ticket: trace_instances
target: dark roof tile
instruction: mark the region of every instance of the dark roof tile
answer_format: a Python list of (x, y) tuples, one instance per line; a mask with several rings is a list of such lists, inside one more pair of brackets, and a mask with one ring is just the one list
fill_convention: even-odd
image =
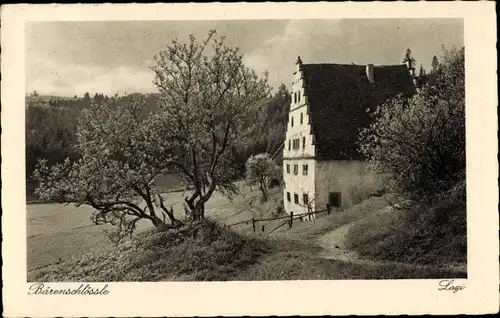
[(356, 143), (360, 129), (369, 125), (372, 119), (367, 109), (373, 110), (391, 97), (401, 94), (412, 94), (415, 88), (406, 65), (374, 66), (374, 83), (368, 82), (365, 65), (317, 64), (302, 64), (302, 69), (305, 88), (305, 94), (308, 98), (309, 109), (312, 127), (312, 131), (315, 135), (316, 153), (317, 159), (361, 159), (362, 157), (358, 152)]

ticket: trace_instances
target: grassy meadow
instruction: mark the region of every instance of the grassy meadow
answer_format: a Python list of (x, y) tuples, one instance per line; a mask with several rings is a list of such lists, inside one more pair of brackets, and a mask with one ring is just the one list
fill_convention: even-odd
[[(42, 204), (27, 204), (27, 229), (28, 269), (41, 267), (54, 262), (62, 261), (76, 255), (90, 251), (96, 248), (113, 246), (102, 231), (111, 225), (95, 225), (91, 220), (92, 208), (88, 206), (79, 206), (50, 203)], [(251, 191), (247, 186), (240, 184), (242, 194), (237, 196), (232, 200), (216, 192), (206, 206), (207, 217), (217, 220), (225, 224), (230, 224), (249, 219), (253, 217), (258, 218), (268, 214), (275, 206), (269, 202), (259, 206), (259, 210), (251, 210), (251, 204), (259, 201), (259, 191)], [(171, 192), (166, 195), (166, 203), (174, 209), (177, 218), (182, 219), (184, 211), (182, 205), (183, 199), (187, 194), (183, 192)], [(138, 223), (137, 232), (141, 233), (152, 228), (151, 223), (147, 220), (143, 220)], [(273, 189), (272, 194), (276, 197), (283, 193), (278, 189)], [(241, 229), (245, 231), (249, 228), (242, 225)]]
[[(90, 208), (56, 204), (28, 204), (28, 281), (197, 281), (309, 279), (391, 279), (464, 277), (465, 273), (450, 270), (441, 266), (415, 267), (410, 264), (390, 263), (363, 263), (323, 257), (324, 249), (317, 240), (340, 227), (351, 224), (355, 232), (366, 223), (384, 216), (378, 215), (388, 204), (384, 197), (371, 197), (348, 209), (327, 215), (320, 214), (315, 220), (303, 221), (295, 220), (291, 230), (286, 225), (270, 234), (270, 229), (284, 222), (279, 220), (265, 223), (265, 231), (261, 233), (261, 222), (257, 227), (258, 232), (254, 233), (251, 222), (229, 228), (224, 226), (253, 218), (267, 218), (274, 215), (282, 197), (282, 188), (271, 189), (269, 202), (261, 202), (259, 192), (240, 183), (241, 194), (231, 200), (217, 193), (208, 203), (206, 212), (208, 219), (194, 227), (187, 227), (178, 231), (156, 232), (147, 221), (140, 223), (133, 237), (115, 246), (107, 239), (103, 232), (106, 227), (94, 225), (89, 218), (92, 212)], [(183, 213), (181, 203), (185, 193), (172, 191), (167, 197), (177, 214)], [(377, 239), (377, 229), (372, 228), (371, 232), (367, 231), (363, 240)]]

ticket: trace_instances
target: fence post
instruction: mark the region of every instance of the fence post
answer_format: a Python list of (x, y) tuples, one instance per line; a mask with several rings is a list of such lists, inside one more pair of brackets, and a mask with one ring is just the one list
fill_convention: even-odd
[(253, 231), (256, 232), (256, 223), (254, 218), (252, 218)]
[(328, 202), (326, 205), (327, 211), (328, 216), (331, 212), (331, 208)]
[(292, 228), (293, 224), (293, 212), (291, 212), (290, 215), (290, 226), (288, 227)]

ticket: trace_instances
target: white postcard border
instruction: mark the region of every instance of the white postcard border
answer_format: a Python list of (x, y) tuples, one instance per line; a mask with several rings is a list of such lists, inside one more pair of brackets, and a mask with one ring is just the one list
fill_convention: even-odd
[[(48, 5), (14, 5), (2, 6), (1, 38), (2, 42), (2, 228), (3, 283), (4, 315), (38, 317), (61, 316), (168, 316), (277, 315), (384, 314), (445, 314), (497, 312), (499, 308), (498, 225), (498, 173), (496, 131), (497, 133), (496, 48), (495, 2), (421, 2), (415, 3), (310, 3), (212, 4)], [(156, 20), (280, 19), (399, 18), (441, 18), (445, 17), (464, 18), (466, 52), (467, 171), (468, 219), (468, 279), (456, 280), (467, 288), (457, 293), (438, 291), (438, 280), (374, 280), (250, 282), (177, 283), (108, 283), (109, 295), (100, 296), (29, 296), (26, 280), (26, 231), (24, 125), (25, 64), (24, 59), (25, 21)], [(78, 287), (78, 283), (53, 283), (51, 287)]]

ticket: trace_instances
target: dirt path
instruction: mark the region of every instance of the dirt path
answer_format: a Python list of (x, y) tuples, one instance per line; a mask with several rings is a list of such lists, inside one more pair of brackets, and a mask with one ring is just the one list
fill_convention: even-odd
[(355, 224), (355, 222), (342, 226), (323, 235), (318, 238), (318, 245), (323, 248), (323, 251), (319, 253), (322, 258), (339, 260), (351, 262), (356, 262), (360, 260), (359, 256), (356, 252), (346, 249), (345, 244), (345, 236), (348, 232), (349, 228)]
[[(398, 265), (407, 267), (424, 269), (433, 268), (435, 269), (435, 266), (418, 265), (392, 261), (378, 261), (362, 257), (356, 252), (346, 248), (345, 237), (350, 227), (357, 223), (354, 222), (341, 226), (318, 237), (317, 244), (323, 249), (319, 254), (320, 257), (326, 259), (330, 259), (359, 264), (370, 265), (374, 266), (381, 265)], [(450, 264), (445, 266), (445, 268), (460, 273), (465, 273), (468, 267), (464, 264)], [(387, 207), (375, 213), (385, 213), (391, 211), (391, 207)]]

